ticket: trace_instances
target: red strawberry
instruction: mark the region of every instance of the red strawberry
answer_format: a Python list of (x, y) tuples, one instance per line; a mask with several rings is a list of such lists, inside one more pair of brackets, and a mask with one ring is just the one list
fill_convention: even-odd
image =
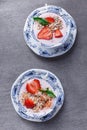
[(33, 87), (35, 86), (30, 83), (27, 83), (26, 86), (27, 93), (28, 92), (32, 94), (35, 94), (37, 91), (35, 87)]
[(27, 98), (26, 100), (25, 98), (24, 106), (26, 106), (26, 108), (33, 108), (35, 106), (33, 101), (31, 99)]
[(31, 82), (26, 84), (26, 88), (27, 92), (32, 93), (30, 94), (34, 94), (37, 93), (40, 88), (41, 88), (39, 80), (35, 79)]
[(58, 29), (54, 31), (54, 35), (56, 39), (57, 38), (63, 37), (63, 36), (62, 32)]
[(42, 28), (40, 32), (39, 32), (37, 37), (39, 38), (37, 39), (42, 39), (49, 40), (53, 38), (53, 35), (51, 29), (48, 27), (46, 26)]
[(51, 17), (46, 17), (45, 19), (50, 23), (56, 22), (55, 21), (55, 19)]
[(38, 79), (34, 79), (33, 82), (34, 84), (37, 88), (39, 91), (41, 88), (40, 81)]

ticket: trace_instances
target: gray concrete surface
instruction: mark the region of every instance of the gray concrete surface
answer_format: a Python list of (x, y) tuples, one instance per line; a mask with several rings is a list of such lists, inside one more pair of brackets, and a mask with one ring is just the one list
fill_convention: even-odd
[[(0, 0), (0, 130), (87, 130), (87, 1), (85, 0), (37, 0), (39, 1), (33, 0)], [(59, 77), (61, 81), (65, 91), (65, 101), (63, 107), (59, 113), (52, 119), (49, 121), (44, 123), (40, 123), (30, 122), (25, 120), (18, 116), (13, 107), (11, 102), (10, 95), (11, 86), (15, 80), (22, 72), (32, 68), (39, 68), (46, 69), (53, 72), (55, 74)], [(44, 5), (46, 3), (59, 6), (60, 6), (66, 9), (74, 18), (77, 24), (78, 28), (78, 33), (75, 44), (71, 50), (66, 54), (60, 57), (49, 59), (42, 58), (34, 54), (26, 45), (23, 36), (23, 29), (25, 21), (29, 13), (34, 10), (34, 9)]]

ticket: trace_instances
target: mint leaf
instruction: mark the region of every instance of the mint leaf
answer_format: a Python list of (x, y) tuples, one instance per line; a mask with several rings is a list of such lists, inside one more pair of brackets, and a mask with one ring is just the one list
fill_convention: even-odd
[(33, 17), (34, 21), (36, 21), (40, 23), (41, 25), (45, 26), (51, 23), (49, 23), (49, 22), (42, 18), (38, 17)]
[(55, 98), (56, 97), (54, 93), (50, 90), (49, 89), (48, 87), (46, 90), (41, 89), (40, 91), (43, 93), (45, 93), (49, 96), (53, 98)]

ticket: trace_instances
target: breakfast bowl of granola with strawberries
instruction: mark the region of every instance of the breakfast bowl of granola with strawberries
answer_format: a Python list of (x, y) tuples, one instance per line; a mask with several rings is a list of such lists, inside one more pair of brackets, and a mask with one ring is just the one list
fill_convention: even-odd
[(62, 8), (60, 7), (55, 6), (51, 5), (47, 5), (47, 6), (42, 7), (35, 10), (31, 13), (30, 14), (27, 19), (25, 23), (24, 30), (23, 29), (24, 36), (24, 40), (25, 38), (26, 43), (30, 48), (33, 52), (40, 56), (48, 58), (51, 57), (59, 56), (67, 52), (73, 45), (76, 37), (77, 29), (75, 22), (72, 16)]
[(31, 69), (21, 74), (17, 79), (12, 86), (11, 93), (11, 97), (12, 103), (15, 109), (18, 114), (19, 115), (23, 118), (30, 121), (41, 122), (47, 121), (48, 120), (54, 117), (59, 111), (63, 104), (64, 98), (64, 92), (61, 83), (57, 77), (52, 73), (46, 70), (38, 69)]

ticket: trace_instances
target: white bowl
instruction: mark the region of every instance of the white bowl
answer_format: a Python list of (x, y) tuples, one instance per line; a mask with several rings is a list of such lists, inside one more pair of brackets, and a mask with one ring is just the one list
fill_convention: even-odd
[[(51, 5), (47, 6), (45, 6), (37, 9), (32, 12), (28, 17), (25, 23), (24, 30), (24, 36), (26, 43), (30, 48), (30, 49), (38, 55), (44, 57), (52, 57), (59, 56), (67, 52), (73, 45), (76, 37), (77, 29), (75, 22), (71, 15), (64, 10), (63, 8)], [(45, 15), (58, 15), (62, 21), (64, 25), (64, 29), (66, 30), (63, 30), (64, 34), (63, 38), (59, 38), (58, 40), (58, 38), (51, 40), (45, 41), (47, 40), (39, 40), (36, 35), (36, 29), (34, 25), (35, 21), (34, 23), (33, 17), (41, 16), (43, 17)]]
[[(63, 105), (64, 97), (64, 93), (61, 83), (57, 77), (52, 73), (46, 70), (38, 69), (33, 69), (29, 70), (21, 74), (16, 80), (12, 86), (11, 91), (11, 97), (12, 103), (17, 113), (23, 118), (30, 121), (41, 122), (43, 122), (48, 120), (55, 116), (62, 106)], [(24, 84), (30, 80), (34, 79), (36, 78), (40, 80), (44, 80), (42, 81), (47, 82), (47, 85), (48, 83), (56, 96), (54, 100), (53, 99), (53, 103), (52, 107), (47, 110), (43, 112), (39, 112), (35, 113), (33, 111), (29, 111), (28, 109), (24, 107), (19, 99), (21, 91), (23, 90)]]

